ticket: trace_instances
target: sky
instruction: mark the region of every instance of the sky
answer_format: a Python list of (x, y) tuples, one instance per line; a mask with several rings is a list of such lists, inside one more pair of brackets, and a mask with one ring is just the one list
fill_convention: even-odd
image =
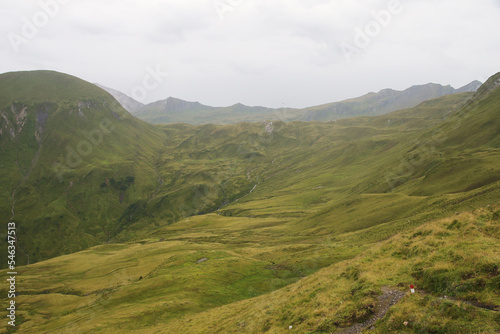
[(500, 70), (500, 0), (260, 0), (0, 0), (0, 73), (27, 70), (53, 70), (66, 73), (116, 89), (144, 103), (165, 99), (170, 96), (213, 106), (228, 106), (237, 103), (270, 107), (292, 107), (299, 108), (343, 100), (388, 88), (403, 90), (413, 85), (433, 82), (458, 88), (474, 80), (483, 81)]

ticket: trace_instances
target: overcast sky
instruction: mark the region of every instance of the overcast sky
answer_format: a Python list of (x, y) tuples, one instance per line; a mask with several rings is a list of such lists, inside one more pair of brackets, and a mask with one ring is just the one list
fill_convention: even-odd
[(483, 81), (500, 70), (500, 0), (372, 0), (44, 0), (0, 0), (0, 72), (42, 69), (50, 69), (74, 75), (86, 80), (117, 89), (144, 102), (151, 102), (171, 96), (214, 106), (227, 106), (240, 102), (247, 105), (302, 107), (337, 101), (386, 88), (402, 90), (416, 84), (432, 82), (459, 87), (477, 79)]

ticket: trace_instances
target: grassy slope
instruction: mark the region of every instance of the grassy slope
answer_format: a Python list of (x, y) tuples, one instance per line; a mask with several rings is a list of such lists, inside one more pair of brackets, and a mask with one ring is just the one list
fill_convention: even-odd
[[(499, 275), (499, 206), (491, 205), (487, 208), (428, 222), (370, 247), (349, 260), (337, 261), (347, 247), (356, 247), (351, 234), (338, 235), (333, 239), (327, 237), (317, 240), (322, 249), (312, 253), (327, 253), (338, 259), (335, 264), (297, 281), (290, 266), (258, 259), (271, 253), (275, 260), (285, 253), (294, 258), (315, 262), (306, 252), (313, 245), (293, 241), (293, 236), (277, 238), (286, 229), (280, 222), (267, 219), (243, 219), (202, 216), (185, 220), (182, 230), (164, 230), (167, 240), (153, 239), (139, 243), (106, 245), (32, 265), (21, 270), (18, 283), (23, 293), (17, 297), (19, 317), (22, 331), (27, 333), (52, 332), (114, 332), (211, 333), (243, 332), (248, 333), (282, 333), (291, 325), (300, 333), (328, 333), (367, 319), (374, 311), (383, 285), (407, 291), (409, 284), (417, 285), (418, 295), (406, 297), (389, 312), (388, 316), (376, 325), (377, 333), (399, 330), (403, 332), (434, 333), (492, 332), (500, 326), (499, 313), (476, 306), (498, 308), (500, 304), (498, 281)], [(269, 295), (257, 296), (278, 289)], [(403, 325), (404, 321), (410, 322), (408, 328)], [(188, 226), (192, 233), (185, 234)]]
[[(4, 129), (0, 142), (0, 150), (2, 166), (0, 197), (0, 219), (6, 222), (11, 216), (11, 206), (15, 199), (15, 220), (18, 225), (18, 244), (29, 254), (31, 262), (52, 257), (64, 253), (77, 251), (107, 240), (117, 226), (115, 220), (137, 198), (146, 198), (156, 185), (155, 173), (150, 163), (155, 150), (160, 149), (164, 136), (162, 132), (143, 122), (133, 118), (106, 92), (82, 80), (60, 73), (45, 71), (5, 73), (0, 77), (0, 87), (2, 91), (1, 112), (9, 120), (1, 119), (0, 128)], [(89, 150), (88, 143), (93, 141), (89, 152), (80, 156), (81, 161), (74, 166), (67, 164), (67, 148), (85, 153)], [(110, 187), (99, 187), (105, 180), (116, 180)], [(26, 263), (27, 256), (19, 256), (19, 263)], [(84, 133), (94, 133), (94, 138), (90, 141)], [(17, 118), (22, 110), (26, 111), (24, 118)], [(134, 181), (126, 182), (128, 176), (135, 177)], [(13, 127), (16, 137), (11, 136), (9, 132)], [(108, 132), (101, 129), (103, 121)]]
[[(81, 249), (100, 242), (128, 240), (167, 223), (171, 223), (184, 217), (212, 211), (231, 202), (247, 193), (257, 184), (256, 195), (262, 187), (267, 196), (281, 200), (277, 194), (287, 190), (286, 185), (291, 182), (301, 195), (289, 203), (293, 206), (292, 217), (306, 216), (334, 198), (343, 198), (366, 176), (372, 174), (373, 168), (360, 173), (366, 160), (378, 152), (382, 153), (413, 132), (437, 122), (446, 108), (467, 98), (467, 94), (445, 97), (420, 108), (425, 110), (421, 116), (418, 109), (411, 115), (391, 115), (394, 119), (385, 124), (385, 119), (374, 120), (369, 118), (335, 123), (273, 123), (273, 132), (268, 133), (263, 124), (239, 124), (232, 126), (207, 125), (195, 127), (180, 125), (164, 126), (162, 132), (132, 118), (117, 105), (113, 105), (107, 93), (80, 80), (68, 85), (68, 76), (50, 72), (34, 72), (27, 88), (29, 93), (37, 89), (41, 77), (56, 83), (55, 87), (48, 85), (44, 94), (38, 92), (31, 97), (33, 104), (28, 107), (28, 122), (32, 128), (37, 126), (35, 111), (48, 104), (49, 115), (40, 150), (34, 138), (34, 129), (22, 131), (15, 141), (3, 140), (3, 156), (11, 156), (5, 161), (11, 165), (5, 174), (6, 186), (2, 187), (1, 216), (8, 220), (13, 190), (17, 188), (16, 195), (16, 218), (20, 227), (20, 244), (30, 256), (31, 262)], [(85, 138), (82, 131), (93, 131), (103, 119), (112, 121), (114, 129), (77, 168), (65, 170), (64, 183), (59, 183), (52, 167), (55, 162), (64, 163), (66, 147), (75, 149)], [(4, 74), (3, 85), (8, 92), (9, 87), (18, 85), (18, 74)], [(310, 177), (318, 182), (317, 186), (325, 187), (321, 200), (316, 197), (321, 193), (309, 188)], [(31, 169), (33, 159), (38, 149), (41, 157)], [(390, 157), (399, 157), (401, 150), (390, 151)], [(237, 214), (229, 206), (222, 214)], [(337, 182), (341, 174), (348, 178), (348, 182)], [(62, 244), (53, 248), (52, 240), (61, 240)], [(318, 183), (324, 178), (331, 184), (324, 186)], [(284, 205), (275, 200), (278, 210), (282, 211)], [(16, 102), (18, 93), (12, 92), (11, 100)], [(267, 207), (265, 214), (271, 214), (273, 208)], [(30, 177), (21, 182), (29, 170)], [(87, 102), (86, 96), (96, 96)], [(383, 166), (387, 160), (378, 159)], [(238, 210), (245, 210), (244, 204)], [(78, 209), (83, 205), (87, 210)], [(36, 240), (29, 236), (37, 235)], [(83, 102), (83, 109), (78, 106)]]
[[(373, 247), (351, 260), (341, 262), (320, 271), (292, 285), (267, 295), (236, 303), (192, 316), (188, 316), (157, 327), (159, 333), (178, 333), (185, 331), (192, 333), (227, 333), (234, 332), (257, 333), (284, 333), (291, 324), (295, 331), (301, 333), (329, 333), (367, 319), (373, 313), (383, 286), (397, 287), (407, 293), (411, 284), (417, 285), (416, 295), (408, 294), (390, 310), (387, 316), (375, 325), (375, 333), (399, 332), (404, 333), (492, 333), (500, 329), (499, 258), (500, 219), (498, 208), (490, 207), (428, 222), (418, 228), (397, 235)], [(329, 242), (328, 247), (334, 249), (337, 244)]]
[[(461, 127), (464, 110), (458, 107), (469, 95), (455, 95), (428, 102), (414, 109), (375, 118), (363, 118), (327, 123), (274, 123), (272, 132), (267, 132), (264, 124), (240, 124), (233, 126), (204, 126), (170, 125), (162, 128), (166, 138), (163, 149), (157, 151), (153, 165), (161, 181), (140, 215), (117, 238), (124, 241), (136, 238), (140, 243), (110, 245), (25, 267), (22, 275), (26, 289), (23, 316), (26, 331), (62, 328), (110, 328), (120, 322), (124, 329), (143, 328), (278, 289), (333, 263), (353, 258), (385, 239), (403, 230), (409, 230), (429, 220), (462, 210), (497, 202), (499, 197), (498, 168), (498, 134), (495, 130), (499, 91), (487, 96), (476, 96), (477, 104), (464, 113), (474, 120), (473, 126)], [(464, 154), (448, 148), (452, 145), (467, 145), (456, 140), (462, 131), (469, 131), (470, 150)], [(218, 213), (182, 219), (185, 214), (196, 213), (201, 203), (208, 208), (220, 207)], [(417, 159), (413, 151), (422, 152), (424, 138), (438, 138), (423, 159)], [(411, 163), (413, 169), (404, 175), (397, 170), (402, 161)], [(428, 180), (425, 172), (432, 169), (444, 181)], [(450, 163), (460, 184), (447, 180)], [(397, 182), (386, 182), (387, 172), (398, 175)], [(48, 273), (58, 273), (62, 279), (46, 281)], [(43, 317), (58, 315), (59, 320), (48, 323)], [(47, 311), (40, 311), (40, 303), (48, 306)], [(74, 265), (88, 261), (88, 268)], [(172, 223), (177, 222), (157, 229), (156, 224)], [(473, 168), (459, 168), (468, 162)], [(196, 264), (202, 257), (210, 260)]]

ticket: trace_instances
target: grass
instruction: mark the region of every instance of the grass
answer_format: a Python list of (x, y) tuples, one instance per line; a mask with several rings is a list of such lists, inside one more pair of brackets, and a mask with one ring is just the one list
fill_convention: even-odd
[[(499, 241), (500, 234), (498, 205), (427, 222), (380, 243), (371, 244), (363, 249), (352, 249), (351, 234), (339, 234), (334, 238), (322, 237), (320, 249), (314, 249), (317, 243), (292, 236), (282, 236), (279, 243), (274, 242), (286, 227), (276, 221), (256, 219), (227, 218), (215, 215), (193, 217), (158, 231), (154, 238), (137, 243), (105, 245), (21, 268), (18, 276), (21, 295), (17, 297), (19, 314), (27, 320), (20, 327), (23, 332), (54, 332), (73, 329), (111, 333), (122, 331), (158, 331), (168, 333), (223, 333), (235, 331), (281, 333), (291, 324), (298, 333), (326, 333), (364, 321), (372, 314), (383, 286), (390, 286), (407, 292), (411, 283), (417, 286), (417, 294), (404, 296), (375, 327), (377, 333), (400, 331), (420, 333), (437, 332), (458, 333), (476, 331), (491, 332), (500, 325), (497, 313), (487, 308), (498, 308), (500, 301), (498, 285)], [(329, 257), (329, 264), (307, 277), (296, 264), (310, 265), (322, 256)]]
[[(302, 332), (324, 333), (363, 321), (372, 315), (383, 286), (413, 283), (426, 291), (418, 305), (406, 297), (375, 327), (381, 330), (435, 331), (440, 320), (453, 333), (477, 324), (487, 332), (499, 323), (494, 313), (473, 304), (498, 305), (498, 288), (494, 262), (478, 254), (490, 254), (494, 260), (498, 239), (498, 211), (492, 206), (500, 199), (498, 121), (499, 90), (490, 90), (494, 77), (470, 99), (468, 94), (449, 95), (414, 108), (376, 117), (365, 117), (328, 122), (274, 122), (272, 132), (261, 123), (192, 126), (183, 124), (152, 126), (132, 118), (104, 95), (85, 100), (91, 106), (82, 108), (85, 118), (76, 113), (81, 101), (63, 91), (48, 101), (33, 100), (0, 109), (9, 121), (0, 124), (0, 129), (7, 129), (0, 141), (3, 165), (0, 218), (9, 220), (14, 191), (18, 244), (30, 255), (31, 265), (19, 267), (19, 313), (22, 332), (126, 331), (207, 332), (282, 332), (292, 325)], [(66, 147), (77, 147), (86, 132), (99, 128), (102, 119), (109, 119), (115, 130), (76, 167), (67, 169), (62, 184), (52, 169), (53, 161), (62, 161)], [(33, 132), (41, 126), (37, 111), (44, 105), (47, 115), (40, 144)], [(26, 122), (19, 129), (15, 118), (26, 105)], [(415, 318), (403, 320), (406, 310), (420, 308)], [(25, 264), (25, 255), (18, 250), (18, 264)], [(458, 319), (462, 307), (468, 315), (467, 321)], [(10, 128), (20, 132), (13, 139), (8, 136)], [(401, 320), (412, 324), (401, 328)], [(445, 294), (452, 299), (438, 299)]]
[[(473, 213), (469, 212), (426, 223), (415, 229), (397, 235), (384, 242), (374, 246), (351, 260), (339, 262), (293, 284), (267, 295), (211, 310), (192, 316), (187, 316), (155, 328), (162, 332), (180, 333), (180, 326), (192, 333), (260, 332), (277, 333), (285, 332), (291, 324), (295, 331), (303, 333), (329, 333), (364, 320), (372, 314), (382, 287), (388, 285), (409, 293), (409, 284), (415, 284), (418, 292), (414, 295), (407, 293), (401, 302), (392, 307), (386, 317), (376, 323), (375, 332), (441, 333), (492, 332), (499, 329), (500, 323), (497, 312), (500, 302), (498, 283), (498, 253), (499, 224), (493, 217), (497, 209), (491, 206), (486, 209), (480, 209)], [(496, 312), (487, 308), (497, 308)]]

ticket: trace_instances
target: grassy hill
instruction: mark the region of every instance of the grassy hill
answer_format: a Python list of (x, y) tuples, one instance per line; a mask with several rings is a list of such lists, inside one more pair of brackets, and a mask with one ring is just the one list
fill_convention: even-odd
[[(374, 322), (376, 331), (461, 333), (475, 327), (486, 333), (499, 329), (498, 306), (498, 208), (500, 195), (499, 86), (500, 74), (493, 76), (475, 93), (452, 94), (383, 116), (345, 119), (334, 122), (268, 122), (194, 126), (185, 124), (151, 126), (132, 117), (101, 89), (92, 96), (83, 94), (97, 88), (81, 80), (50, 72), (31, 72), (32, 77), (53, 75), (52, 81), (82, 86), (82, 97), (64, 92), (32, 100), (17, 93), (0, 108), (1, 150), (2, 164), (8, 166), (1, 182), (2, 206), (0, 218), (8, 222), (14, 203), (14, 220), (18, 225), (19, 261), (28, 253), (32, 264), (19, 268), (19, 329), (24, 332), (157, 332), (173, 333), (286, 332), (291, 325), (299, 333), (331, 333)], [(104, 118), (104, 128), (115, 127), (80, 163), (68, 167), (67, 147), (78, 149), (81, 141), (92, 141), (84, 134), (101, 127)], [(20, 86), (25, 72), (0, 76), (0, 87)], [(417, 296), (404, 295), (410, 283), (420, 288)], [(398, 300), (385, 316), (375, 317), (387, 306)]]
[(0, 151), (2, 170), (0, 177), (0, 217), (2, 221), (14, 220), (18, 225), (18, 244), (26, 253), (18, 259), (20, 263), (34, 262), (64, 253), (77, 251), (107, 240), (117, 229), (116, 217), (122, 215), (125, 209), (138, 198), (145, 198), (155, 189), (156, 183), (153, 160), (155, 150), (159, 150), (164, 136), (162, 132), (130, 116), (108, 93), (84, 81), (68, 75), (46, 71), (4, 73), (0, 78), (1, 101), (0, 108)]

